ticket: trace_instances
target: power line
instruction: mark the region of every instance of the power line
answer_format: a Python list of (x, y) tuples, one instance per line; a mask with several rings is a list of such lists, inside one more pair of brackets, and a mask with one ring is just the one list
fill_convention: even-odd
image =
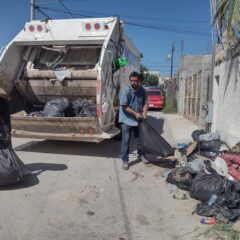
[(48, 16), (50, 15), (48, 15), (40, 8), (38, 7), (40, 6), (35, 6), (35, 9), (39, 12), (44, 16), (49, 19), (50, 19), (52, 18)]
[(126, 24), (139, 27), (151, 29), (166, 31), (171, 32), (185, 33), (186, 34), (202, 36), (204, 37), (209, 35), (209, 34), (205, 32), (201, 32), (189, 30), (176, 29), (174, 28), (163, 26), (165, 27), (153, 25), (147, 24), (141, 24), (141, 23), (125, 21), (125, 25)]
[(70, 16), (74, 18), (74, 16), (66, 6), (62, 1), (63, 0), (58, 0), (58, 3), (68, 12)]
[[(68, 13), (68, 12), (63, 10), (50, 8), (46, 7), (38, 6), (39, 8), (54, 12), (61, 13), (69, 14)], [(80, 17), (93, 18), (92, 16), (80, 14), (73, 13), (71, 12), (72, 15)]]
[[(183, 23), (187, 23), (210, 24), (210, 22), (208, 21), (197, 20), (189, 19), (171, 19), (165, 18), (149, 17), (135, 16), (131, 15), (127, 15), (119, 13), (115, 13), (103, 12), (85, 11), (81, 11), (82, 13), (87, 14), (102, 15), (106, 15), (110, 16), (112, 15), (124, 17), (130, 18), (143, 19), (144, 21), (149, 20), (157, 20), (167, 22), (175, 22), (179, 23), (179, 22)], [(69, 10), (73, 13), (78, 13), (80, 12), (73, 10)], [(58, 1), (56, 0), (51, 0), (54, 1)], [(63, 1), (65, 0), (61, 0)]]
[[(133, 26), (135, 26), (150, 29), (160, 30), (162, 31), (175, 32), (192, 35), (204, 36), (208, 36), (209, 34), (205, 32), (201, 32), (190, 30), (179, 29), (173, 28), (169, 26), (159, 26), (147, 24), (144, 24), (136, 22), (125, 21), (125, 24)], [(44, 9), (50, 11), (61, 13), (65, 13), (69, 14), (69, 12), (67, 11), (45, 7), (41, 7), (39, 8)], [(78, 13), (71, 12), (72, 15), (77, 16), (91, 18), (93, 18), (93, 16), (86, 15)]]

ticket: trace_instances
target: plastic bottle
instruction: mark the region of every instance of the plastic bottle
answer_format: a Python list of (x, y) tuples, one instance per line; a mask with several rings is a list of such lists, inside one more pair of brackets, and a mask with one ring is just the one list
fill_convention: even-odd
[(201, 224), (205, 224), (212, 225), (216, 224), (216, 222), (215, 218), (202, 218), (200, 221)]
[(210, 206), (216, 202), (218, 198), (219, 197), (215, 194), (213, 194), (209, 200), (208, 203), (209, 207)]

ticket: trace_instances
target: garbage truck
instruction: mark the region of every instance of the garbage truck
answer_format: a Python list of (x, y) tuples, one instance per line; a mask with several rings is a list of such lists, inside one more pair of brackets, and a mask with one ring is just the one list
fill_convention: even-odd
[[(131, 72), (140, 70), (140, 53), (133, 43), (126, 35), (124, 31), (124, 23), (116, 17), (104, 18), (44, 20), (35, 20), (26, 23), (24, 27), (3, 50), (0, 57), (0, 97), (10, 100), (12, 131), (14, 137), (75, 141), (100, 142), (105, 139), (110, 139), (119, 133), (116, 123), (117, 112), (119, 107), (119, 94), (121, 90), (128, 82), (128, 77)], [(40, 115), (33, 116), (29, 113), (36, 111), (41, 111), (46, 103), (60, 97), (66, 98), (70, 103), (77, 99), (85, 99), (96, 106), (96, 115), (88, 117), (75, 116), (53, 117), (47, 117)]]

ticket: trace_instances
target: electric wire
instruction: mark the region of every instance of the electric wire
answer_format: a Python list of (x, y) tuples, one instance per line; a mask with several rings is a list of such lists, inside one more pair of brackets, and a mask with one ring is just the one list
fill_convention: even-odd
[(75, 17), (66, 6), (63, 2), (62, 0), (57, 0), (60, 5), (67, 11), (70, 16), (74, 18)]
[[(159, 30), (163, 31), (181, 33), (191, 35), (195, 35), (205, 37), (205, 36), (209, 36), (210, 33), (191, 30), (178, 29), (173, 27), (167, 26), (160, 26), (156, 25), (139, 23), (137, 22), (125, 21), (124, 23), (127, 25), (149, 29)], [(65, 13), (69, 14), (69, 12), (63, 10), (46, 7), (39, 7), (38, 5), (39, 8), (50, 11), (61, 13)], [(93, 16), (86, 15), (78, 13), (75, 13), (71, 12), (72, 15), (81, 17), (94, 18)]]

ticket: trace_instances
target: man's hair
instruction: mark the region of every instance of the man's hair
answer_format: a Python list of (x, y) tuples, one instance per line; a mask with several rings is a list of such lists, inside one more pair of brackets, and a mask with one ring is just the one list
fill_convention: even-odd
[(134, 71), (129, 75), (129, 80), (133, 77), (137, 77), (139, 81), (140, 79), (140, 74), (138, 72)]

